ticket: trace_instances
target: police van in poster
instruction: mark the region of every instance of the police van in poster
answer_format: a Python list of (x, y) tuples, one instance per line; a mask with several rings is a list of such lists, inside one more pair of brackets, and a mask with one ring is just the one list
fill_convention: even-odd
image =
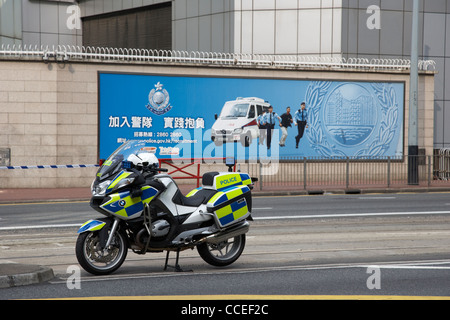
[(240, 142), (243, 147), (247, 147), (249, 146), (260, 137), (260, 127), (258, 122), (258, 118), (268, 111), (270, 104), (262, 99), (261, 98), (251, 97), (245, 98), (239, 97), (235, 100), (226, 102), (223, 107), (219, 115), (215, 115), (216, 120), (212, 127), (211, 134), (211, 138), (215, 145), (220, 146), (224, 143), (229, 142)]

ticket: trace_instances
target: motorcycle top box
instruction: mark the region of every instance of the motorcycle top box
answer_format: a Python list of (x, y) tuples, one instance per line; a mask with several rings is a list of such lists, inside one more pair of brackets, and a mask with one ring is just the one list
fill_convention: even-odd
[(224, 173), (214, 172), (206, 173), (202, 180), (202, 187), (191, 191), (188, 195), (184, 196), (171, 176), (164, 173), (167, 169), (159, 168), (159, 162), (153, 153), (155, 148), (144, 141), (131, 140), (116, 150), (99, 169), (91, 187), (92, 191), (90, 206), (105, 217), (89, 220), (80, 227), (76, 247), (76, 255), (79, 263), (88, 272), (98, 275), (110, 274), (119, 268), (125, 260), (129, 249), (138, 254), (167, 251), (164, 271), (168, 266), (168, 258), (171, 251), (176, 251), (175, 271), (181, 271), (178, 261), (180, 251), (196, 248), (204, 261), (215, 266), (226, 266), (236, 261), (244, 250), (246, 235), (250, 228), (247, 220), (251, 219), (253, 179), (247, 174), (228, 172)]
[(209, 172), (211, 173), (206, 173), (203, 177), (202, 183), (204, 188), (208, 188), (213, 189), (220, 191), (234, 186), (249, 185), (253, 183), (249, 175), (244, 173), (234, 173), (226, 172), (222, 173), (216, 172)]

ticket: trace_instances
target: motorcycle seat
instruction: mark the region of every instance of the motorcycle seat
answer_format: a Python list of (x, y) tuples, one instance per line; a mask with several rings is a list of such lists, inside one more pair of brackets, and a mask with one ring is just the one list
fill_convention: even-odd
[(205, 204), (211, 199), (213, 195), (217, 193), (217, 191), (213, 189), (201, 189), (193, 195), (189, 197), (184, 196), (179, 190), (176, 193), (173, 199), (173, 202), (180, 205), (193, 207), (197, 207), (201, 205), (201, 204)]

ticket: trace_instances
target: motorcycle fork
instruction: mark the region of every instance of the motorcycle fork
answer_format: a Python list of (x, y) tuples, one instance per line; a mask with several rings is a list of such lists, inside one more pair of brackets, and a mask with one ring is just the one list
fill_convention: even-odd
[(110, 246), (115, 233), (116, 233), (119, 223), (119, 219), (117, 218), (115, 218), (107, 241), (105, 246), (103, 250), (106, 255), (106, 253), (109, 247)]

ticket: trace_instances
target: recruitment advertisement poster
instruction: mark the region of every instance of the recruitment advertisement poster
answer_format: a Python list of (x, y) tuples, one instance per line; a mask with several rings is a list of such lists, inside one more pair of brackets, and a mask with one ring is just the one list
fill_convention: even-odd
[(99, 77), (99, 157), (104, 160), (123, 142), (134, 139), (145, 140), (153, 145), (157, 158), (203, 158), (232, 156), (242, 159), (257, 159), (261, 157), (292, 157), (305, 158), (353, 157), (370, 158), (402, 156), (404, 148), (404, 82), (388, 82), (320, 81), (284, 79), (197, 77), (141, 74), (123, 74), (100, 72)]

